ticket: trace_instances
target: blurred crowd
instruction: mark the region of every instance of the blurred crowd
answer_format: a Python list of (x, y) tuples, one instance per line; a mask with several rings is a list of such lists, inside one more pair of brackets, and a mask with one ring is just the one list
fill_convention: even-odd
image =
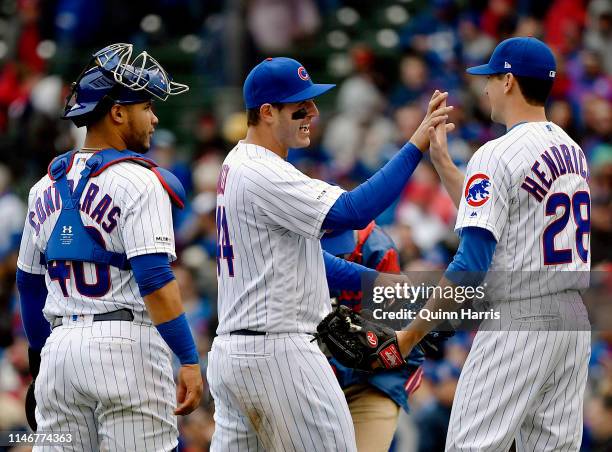
[[(471, 155), (485, 142), (506, 132), (491, 122), (482, 78), (465, 76), (465, 67), (485, 62), (498, 41), (515, 35), (541, 37), (555, 50), (558, 68), (547, 117), (565, 129), (582, 147), (589, 162), (592, 199), (591, 244), (593, 269), (610, 272), (612, 265), (612, 3), (608, 0), (430, 0), (361, 2), (356, 0), (219, 0), (215, 1), (177, 0), (132, 1), (0, 0), (0, 305), (0, 430), (26, 430), (23, 399), (28, 384), (27, 343), (23, 334), (14, 282), (16, 254), (25, 215), (27, 191), (55, 155), (83, 143), (83, 131), (59, 119), (70, 82), (75, 78), (90, 51), (116, 41), (134, 42), (154, 54), (170, 41), (185, 55), (176, 61), (177, 70), (205, 80), (204, 88), (213, 94), (239, 91), (241, 81), (252, 65), (268, 55), (288, 55), (303, 61), (316, 82), (339, 82), (335, 92), (320, 104), (321, 116), (311, 128), (312, 147), (289, 152), (289, 160), (307, 174), (350, 189), (369, 177), (408, 140), (422, 119), (427, 101), (434, 89), (449, 90), (456, 130), (449, 136), (449, 150), (456, 164), (464, 169)], [(179, 176), (191, 198), (185, 210), (173, 212), (179, 261), (173, 267), (205, 367), (216, 324), (216, 183), (222, 159), (246, 131), (246, 117), (239, 101), (219, 94), (215, 105), (199, 100), (195, 91), (182, 112), (171, 112), (182, 119), (165, 127), (163, 113), (149, 156)], [(459, 243), (453, 229), (456, 211), (431, 164), (424, 158), (399, 200), (376, 220), (394, 239), (399, 249), (403, 270), (444, 269)], [(442, 450), (457, 379), (470, 347), (472, 335), (462, 332), (449, 341), (444, 360), (426, 363), (422, 386), (411, 398), (412, 443), (420, 452)], [(585, 407), (584, 451), (612, 451), (612, 332), (594, 332), (590, 374)], [(206, 451), (214, 428), (212, 399), (205, 397), (199, 410), (181, 420), (181, 448), (186, 451)], [(233, 39), (243, 54), (238, 67), (218, 60), (235, 53), (220, 24), (238, 27)]]

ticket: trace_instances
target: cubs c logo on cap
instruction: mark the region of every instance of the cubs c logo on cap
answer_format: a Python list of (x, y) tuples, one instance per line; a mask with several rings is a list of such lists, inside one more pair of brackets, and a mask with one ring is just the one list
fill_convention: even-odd
[(301, 79), (305, 81), (309, 79), (309, 75), (303, 66), (300, 66), (297, 71), (298, 75)]
[(489, 176), (483, 173), (477, 173), (470, 177), (466, 185), (464, 195), (467, 204), (472, 207), (479, 207), (485, 204), (491, 197), (489, 190), (491, 184)]

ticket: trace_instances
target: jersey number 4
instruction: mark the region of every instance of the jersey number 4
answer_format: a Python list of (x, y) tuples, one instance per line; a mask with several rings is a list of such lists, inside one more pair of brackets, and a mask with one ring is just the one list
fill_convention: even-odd
[(232, 244), (231, 244), (226, 215), (224, 206), (218, 206), (216, 213), (217, 249), (216, 264), (217, 262), (217, 272), (220, 276), (221, 268), (221, 260), (225, 259), (228, 266), (228, 273), (230, 277), (234, 277), (234, 268), (233, 261), (234, 257)]
[[(562, 207), (562, 214), (549, 224), (544, 231), (542, 238), (544, 262), (545, 265), (556, 265), (569, 263), (573, 262), (573, 251), (571, 248), (561, 249), (556, 249), (554, 241), (556, 236), (566, 229), (571, 215), (576, 228), (574, 233), (576, 251), (582, 262), (587, 262), (588, 258), (590, 235), (590, 197), (588, 192), (584, 191), (577, 191), (570, 200), (569, 194), (563, 193), (555, 193), (551, 194), (547, 201), (545, 210), (546, 216), (557, 215), (558, 208)], [(586, 245), (585, 247), (584, 236), (586, 236)], [(584, 213), (582, 207), (585, 206)]]
[[(82, 295), (93, 298), (98, 298), (103, 296), (110, 290), (111, 284), (110, 269), (109, 265), (99, 264), (95, 264), (96, 275), (96, 279), (95, 283), (88, 283), (85, 279), (84, 263), (77, 261), (51, 261), (48, 266), (47, 270), (51, 279), (57, 281), (65, 298), (69, 296), (67, 286), (67, 282), (71, 276), (71, 270), (74, 275), (74, 279), (77, 290)], [(87, 226), (95, 240), (104, 247), (104, 243), (101, 233), (92, 226)]]

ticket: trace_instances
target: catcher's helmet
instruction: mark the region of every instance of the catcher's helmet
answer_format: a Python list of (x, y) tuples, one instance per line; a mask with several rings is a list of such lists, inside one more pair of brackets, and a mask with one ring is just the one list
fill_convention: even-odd
[(115, 103), (124, 104), (140, 103), (155, 98), (165, 101), (169, 96), (184, 93), (190, 88), (186, 85), (174, 82), (170, 76), (157, 61), (144, 51), (131, 60), (133, 48), (132, 44), (117, 43), (108, 46), (96, 52), (81, 74), (73, 84), (71, 92), (67, 98), (63, 118), (70, 119), (79, 127), (87, 124), (104, 113)]

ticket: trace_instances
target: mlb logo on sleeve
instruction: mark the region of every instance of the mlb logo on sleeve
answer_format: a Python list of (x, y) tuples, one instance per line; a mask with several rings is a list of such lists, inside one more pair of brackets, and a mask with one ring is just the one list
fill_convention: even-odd
[(488, 202), (491, 197), (491, 184), (489, 176), (484, 173), (478, 173), (471, 176), (468, 181), (465, 188), (464, 195), (465, 200), (470, 207), (479, 207)]

